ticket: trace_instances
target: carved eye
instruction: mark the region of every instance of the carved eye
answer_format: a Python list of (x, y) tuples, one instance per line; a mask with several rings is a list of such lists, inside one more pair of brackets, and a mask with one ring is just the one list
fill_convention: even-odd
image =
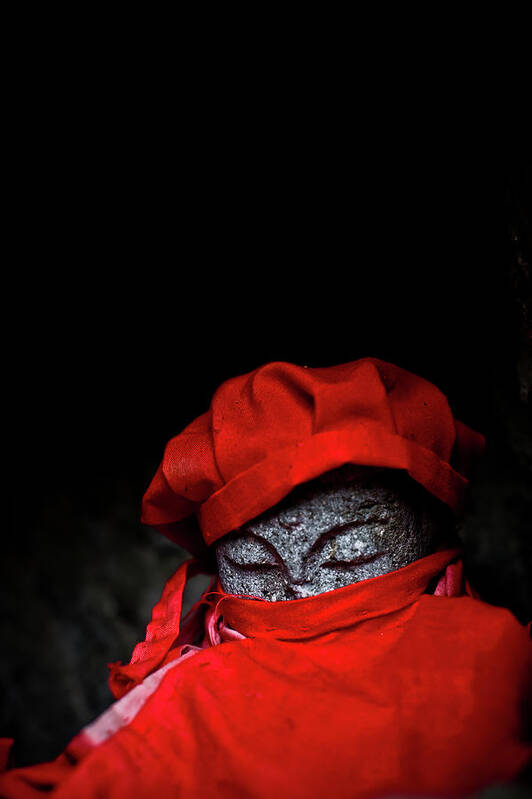
[(276, 563), (266, 562), (256, 562), (242, 561), (236, 560), (232, 557), (227, 555), (227, 560), (234, 566), (238, 568), (243, 570), (254, 571), (268, 571), (279, 568)]
[(275, 564), (255, 563), (248, 563), (244, 564), (236, 564), (238, 568), (245, 571), (262, 572), (269, 572), (277, 569), (279, 567)]
[(377, 552), (366, 555), (359, 555), (355, 556), (350, 560), (338, 560), (330, 559), (321, 564), (322, 567), (329, 568), (337, 568), (345, 570), (351, 570), (363, 565), (373, 562), (382, 556), (383, 552)]

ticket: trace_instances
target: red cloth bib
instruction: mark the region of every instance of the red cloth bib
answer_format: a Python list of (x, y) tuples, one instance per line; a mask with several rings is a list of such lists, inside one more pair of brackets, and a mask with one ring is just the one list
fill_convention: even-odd
[[(215, 592), (197, 604), (191, 619), (204, 615), (205, 636), (200, 647), (183, 643), (174, 627), (156, 653), (158, 632), (168, 630), (162, 610), (147, 634), (152, 637), (134, 666), (150, 661), (144, 681), (138, 667), (134, 679), (122, 683), (123, 699), (77, 737), (54, 762), (6, 772), (0, 780), (1, 797), (31, 797), (53, 789), (53, 797), (128, 799), (132, 797), (238, 797), (310, 799), (331, 795), (338, 799), (404, 795), (464, 796), (495, 782), (513, 779), (532, 757), (532, 745), (524, 739), (524, 717), (531, 688), (532, 646), (528, 632), (507, 609), (493, 607), (458, 590), (462, 582), (456, 549), (436, 553), (394, 572), (306, 599), (274, 603)], [(160, 602), (172, 606), (171, 587)], [(185, 565), (177, 582), (183, 588)]]

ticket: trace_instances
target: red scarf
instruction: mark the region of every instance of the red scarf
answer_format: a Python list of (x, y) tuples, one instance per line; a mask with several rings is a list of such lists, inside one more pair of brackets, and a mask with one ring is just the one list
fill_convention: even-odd
[[(181, 600), (187, 573), (200, 567), (194, 560), (183, 565), (166, 586), (147, 631), (146, 641), (136, 647), (130, 665), (111, 664), (111, 685), (121, 700), (75, 738), (54, 762), (7, 771), (0, 781), (0, 796), (23, 798), (54, 788), (53, 797), (203, 797), (223, 798), (289, 796), (293, 799), (385, 797), (393, 794), (462, 796), (516, 776), (532, 757), (532, 746), (524, 740), (522, 713), (531, 687), (532, 648), (528, 632), (509, 611), (479, 601), (463, 581), (457, 549), (438, 552), (394, 572), (305, 599), (273, 603), (223, 593), (217, 585), (202, 597), (179, 630)], [(200, 622), (204, 631), (203, 642), (196, 644)]]

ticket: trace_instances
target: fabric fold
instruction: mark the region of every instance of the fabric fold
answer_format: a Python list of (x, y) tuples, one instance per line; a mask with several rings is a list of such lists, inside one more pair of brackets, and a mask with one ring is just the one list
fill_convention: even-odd
[(208, 574), (202, 561), (191, 557), (181, 564), (165, 585), (161, 598), (153, 608), (151, 620), (147, 627), (145, 640), (136, 644), (129, 664), (123, 665), (121, 661), (109, 663), (109, 687), (115, 698), (119, 699), (141, 682), (145, 677), (156, 669), (181, 656), (184, 647), (194, 642), (201, 632), (203, 619), (202, 599), (192, 607), (186, 618), (181, 620), (183, 596), (187, 580), (199, 573)]
[[(311, 597), (281, 602), (271, 602), (219, 592), (224, 619), (231, 627), (252, 638), (265, 635), (281, 639), (300, 640), (352, 626), (356, 623), (397, 611), (411, 604), (422, 595), (431, 580), (460, 556), (460, 548), (453, 548), (432, 554), (400, 569)], [(461, 581), (456, 580), (456, 589), (461, 588)], [(447, 590), (447, 586), (439, 588), (442, 592)]]
[[(493, 783), (517, 777), (532, 755), (532, 746), (523, 729), (523, 700), (530, 695), (532, 656), (529, 634), (506, 609), (493, 607), (473, 597), (463, 574), (459, 550), (451, 549), (424, 558), (400, 570), (302, 600), (270, 603), (262, 599), (225, 594), (218, 583), (207, 589), (180, 625), (170, 614), (181, 610), (183, 587), (198, 565), (186, 561), (168, 582), (142, 642), (125, 670), (122, 697), (76, 736), (53, 762), (7, 770), (0, 778), (0, 796), (9, 799), (32, 799), (45, 793), (59, 799), (123, 799), (181, 795), (197, 799), (213, 794), (222, 799), (243, 795), (261, 799), (288, 794), (294, 799), (317, 799), (334, 790), (336, 799), (374, 799), (400, 795), (464, 797)], [(199, 643), (184, 640), (200, 627)]]

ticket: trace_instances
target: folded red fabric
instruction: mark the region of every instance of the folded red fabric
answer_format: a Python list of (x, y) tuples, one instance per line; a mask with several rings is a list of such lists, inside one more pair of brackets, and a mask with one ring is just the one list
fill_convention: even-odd
[[(331, 795), (343, 799), (365, 799), (398, 795), (464, 797), (490, 784), (514, 778), (532, 756), (523, 725), (531, 685), (532, 649), (529, 633), (508, 610), (494, 607), (467, 595), (456, 550), (438, 552), (397, 571), (305, 599), (274, 603), (226, 594), (219, 589), (199, 603), (193, 615), (206, 607), (205, 628), (224, 617), (221, 637), (211, 633), (210, 644), (168, 664), (132, 688), (104, 716), (75, 738), (54, 762), (8, 771), (0, 779), (0, 795), (9, 799), (29, 799), (43, 793), (57, 797), (124, 799), (172, 796), (269, 799), (274, 795), (310, 799)], [(436, 593), (424, 593), (437, 580)], [(222, 631), (237, 631), (236, 641)]]
[[(58, 797), (125, 799), (170, 796), (267, 799), (273, 795), (310, 799), (332, 794), (339, 799), (364, 799), (402, 795), (461, 797), (516, 776), (532, 757), (532, 745), (524, 729), (532, 692), (532, 646), (529, 633), (508, 610), (483, 603), (465, 581), (458, 549), (433, 554), (396, 571), (306, 599), (278, 602), (227, 594), (216, 580), (181, 622), (183, 592), (188, 578), (207, 567), (204, 560), (187, 560), (167, 582), (142, 641), (134, 649), (130, 664), (110, 663), (110, 687), (118, 701), (75, 737), (54, 761), (5, 772), (0, 779), (0, 797), (30, 799), (42, 793)], [(277, 361), (222, 383), (208, 410), (168, 443), (161, 464), (143, 499), (142, 519), (199, 556), (217, 539), (277, 503), (297, 485), (346, 463), (401, 469), (458, 513), (472, 464), (484, 448), (484, 438), (454, 418), (444, 395), (429, 382), (386, 362), (370, 358), (317, 370)], [(12, 740), (1, 739), (0, 754), (5, 762)]]
[[(215, 393), (209, 409), (168, 442), (160, 465), (143, 499), (141, 521), (154, 527), (195, 554), (201, 554), (205, 546), (276, 504), (299, 484), (346, 463), (402, 469), (457, 513), (461, 508), (471, 464), (483, 451), (485, 438), (454, 418), (445, 395), (430, 382), (394, 365), (374, 358), (367, 358), (327, 368), (309, 368), (276, 361), (224, 382)], [(189, 521), (196, 516), (200, 529)]]

